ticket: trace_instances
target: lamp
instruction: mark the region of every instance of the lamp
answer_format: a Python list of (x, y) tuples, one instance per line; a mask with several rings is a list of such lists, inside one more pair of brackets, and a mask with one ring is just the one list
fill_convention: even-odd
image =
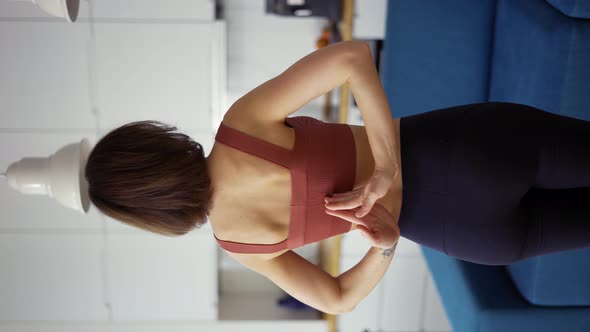
[(80, 0), (28, 0), (35, 4), (48, 14), (55, 16), (65, 18), (68, 22), (73, 22), (77, 19), (79, 8)]
[(8, 167), (5, 175), (10, 186), (14, 189), (24, 194), (39, 195), (47, 195), (57, 200), (60, 204), (83, 213), (88, 211), (90, 204), (88, 192), (88, 185), (84, 173), (86, 162), (91, 148), (88, 139), (83, 139), (78, 143), (67, 144), (49, 157), (27, 157), (15, 162)]

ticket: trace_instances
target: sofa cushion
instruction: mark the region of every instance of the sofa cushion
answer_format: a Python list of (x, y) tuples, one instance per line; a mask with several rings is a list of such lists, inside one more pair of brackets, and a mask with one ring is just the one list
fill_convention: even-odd
[(560, 11), (564, 14), (576, 18), (583, 18), (590, 19), (590, 1), (586, 0), (545, 0), (548, 2), (554, 7)]
[(520, 332), (524, 331), (547, 332), (563, 331), (574, 332), (587, 332), (590, 325), (590, 307), (565, 307), (555, 308), (532, 306), (520, 296), (504, 267), (498, 266), (484, 266), (456, 259), (434, 250), (422, 246), (422, 251), (433, 277), (454, 332), (498, 332)]
[(490, 90), (490, 101), (504, 101), (526, 104), (556, 113), (583, 119), (590, 120), (590, 92), (590, 20), (573, 19), (562, 14), (544, 0), (523, 1), (499, 0), (497, 6)]
[(487, 101), (488, 95), (489, 68), (495, 0), (457, 0), (453, 1), (423, 0), (421, 1), (389, 1), (383, 53), (383, 65), (381, 69), (381, 76), (394, 117), (406, 116), (444, 107)]
[(535, 257), (512, 265), (508, 267), (509, 274), (522, 295), (529, 302), (536, 305), (567, 306), (573, 305), (590, 306), (590, 248)]

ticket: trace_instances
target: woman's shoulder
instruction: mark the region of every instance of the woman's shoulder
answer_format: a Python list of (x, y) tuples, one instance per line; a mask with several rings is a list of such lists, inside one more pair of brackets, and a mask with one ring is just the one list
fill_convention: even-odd
[(270, 124), (266, 122), (253, 119), (247, 112), (231, 107), (225, 114), (222, 120), (222, 122), (224, 125), (232, 128), (246, 133), (259, 131), (266, 126)]
[(288, 120), (281, 122), (275, 122), (253, 118), (246, 112), (240, 112), (239, 109), (232, 108), (224, 115), (222, 122), (224, 125), (253, 137), (266, 141), (273, 144), (281, 146), (287, 149), (292, 149), (294, 142), (294, 130), (285, 124)]

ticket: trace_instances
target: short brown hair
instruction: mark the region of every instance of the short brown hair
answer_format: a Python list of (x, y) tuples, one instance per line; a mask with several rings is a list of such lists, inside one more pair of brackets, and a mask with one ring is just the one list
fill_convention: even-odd
[(155, 121), (139, 121), (124, 125), (109, 132), (92, 148), (85, 170), (85, 174), (89, 187), (89, 195), (93, 204), (106, 215), (123, 222), (152, 232), (171, 236), (184, 234), (205, 223), (209, 211), (211, 196), (210, 180), (202, 146), (183, 133), (176, 132), (177, 128)]

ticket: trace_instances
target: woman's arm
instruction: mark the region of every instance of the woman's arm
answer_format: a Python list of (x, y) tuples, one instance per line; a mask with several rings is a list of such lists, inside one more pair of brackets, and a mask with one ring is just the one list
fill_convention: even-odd
[(249, 268), (265, 276), (275, 284), (289, 294), (300, 301), (320, 311), (331, 314), (340, 314), (351, 312), (375, 287), (383, 276), (393, 257), (393, 249), (386, 250), (373, 247), (355, 266), (337, 277), (332, 276), (292, 251), (288, 251), (280, 256), (269, 259), (258, 258), (254, 255), (238, 255), (230, 254), (240, 262)]
[(237, 122), (246, 122), (254, 125), (278, 123), (282, 124), (284, 119), (312, 100), (347, 82), (352, 74), (353, 64), (358, 61), (354, 60), (369, 47), (365, 43), (358, 41), (348, 41), (333, 44), (315, 51), (300, 59), (280, 74), (255, 88), (236, 101), (230, 108), (224, 117), (231, 118)]
[(252, 90), (233, 104), (223, 119), (241, 124), (242, 128), (264, 128), (270, 125), (282, 124), (287, 116), (295, 112), (308, 102), (345, 83), (350, 82), (352, 92), (357, 102), (367, 130), (367, 134), (375, 163), (375, 171), (364, 192), (362, 199), (363, 209), (359, 212), (359, 216), (365, 215), (377, 200), (385, 194), (396, 177), (400, 176), (401, 172), (396, 147), (396, 130), (387, 100), (367, 43), (357, 41), (347, 41), (333, 44), (318, 50), (302, 58), (282, 73)]
[(392, 259), (399, 235), (399, 230), (390, 212), (380, 204), (376, 204), (367, 216), (360, 218), (354, 217), (354, 211), (330, 211), (331, 214), (357, 224), (357, 228), (373, 246), (363, 258), (352, 268), (336, 277), (331, 276), (292, 251), (288, 251), (277, 257), (266, 259), (256, 255), (230, 254), (244, 265), (265, 276), (282, 289), (300, 301), (326, 313), (339, 314), (352, 311), (375, 287), (382, 278)]
[(281, 255), (270, 259), (260, 257), (257, 255), (228, 253), (234, 258), (247, 267), (263, 275), (283, 290), (300, 301), (320, 311), (331, 314), (341, 314), (351, 311), (353, 308), (344, 301), (338, 279), (327, 273), (294, 252), (288, 251)]
[(282, 123), (286, 117), (295, 112), (310, 101), (345, 83), (350, 82), (352, 93), (355, 98), (366, 126), (370, 145), (375, 159), (376, 166), (390, 167), (395, 158), (394, 149), (394, 128), (392, 115), (373, 60), (370, 49), (365, 42), (357, 41), (348, 41), (333, 44), (315, 51), (300, 59), (279, 75), (267, 81), (246, 94), (235, 102), (226, 113), (226, 117), (231, 117), (240, 122), (250, 122), (262, 124), (275, 123)]
[(394, 124), (390, 108), (369, 48), (365, 43), (361, 51), (358, 52), (351, 67), (351, 74), (349, 79), (351, 90), (361, 113), (365, 126), (376, 168), (389, 169), (393, 166), (397, 167), (398, 162), (395, 150), (395, 132)]
[(356, 225), (362, 236), (370, 242), (372, 247), (358, 264), (347, 271), (341, 274), (338, 278), (344, 302), (355, 305), (367, 296), (374, 288), (382, 278), (390, 264), (401, 233), (394, 217), (391, 212), (380, 203), (376, 203), (368, 214), (364, 217), (358, 218), (355, 214), (358, 209), (346, 210), (325, 210), (328, 214), (339, 217)]
[(342, 294), (342, 301), (348, 304), (345, 306), (354, 308), (359, 303), (373, 290), (383, 277), (389, 266), (392, 260), (396, 244), (391, 249), (384, 249), (372, 247), (356, 265), (338, 276), (338, 280)]

